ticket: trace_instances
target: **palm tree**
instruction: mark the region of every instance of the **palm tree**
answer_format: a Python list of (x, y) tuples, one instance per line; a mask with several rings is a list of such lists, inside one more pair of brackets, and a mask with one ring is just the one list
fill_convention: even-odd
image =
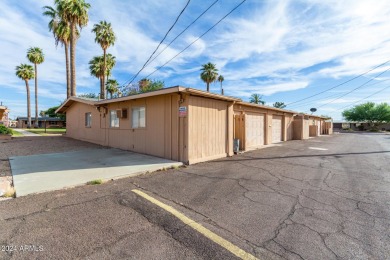
[(35, 123), (34, 127), (37, 128), (39, 127), (38, 120), (38, 76), (37, 65), (42, 63), (43, 61), (44, 63), (44, 55), (42, 49), (41, 49), (37, 47), (32, 47), (28, 49), (27, 53), (27, 57), (30, 62), (34, 64), (35, 82)]
[(216, 65), (209, 62), (209, 63), (202, 65), (200, 77), (206, 84), (207, 88), (207, 92), (209, 92), (209, 84), (216, 81), (217, 79), (218, 74), (217, 72)]
[[(111, 76), (111, 72), (116, 63), (116, 57), (111, 54), (108, 53), (106, 57), (107, 63), (106, 70), (104, 74), (103, 72), (104, 60), (104, 56), (96, 56), (92, 58), (89, 62), (91, 75), (97, 77), (100, 81), (100, 91), (104, 90), (103, 89), (102, 87), (104, 76), (106, 75), (108, 81), (108, 76)], [(102, 96), (100, 92), (100, 99), (101, 97)]]
[(16, 67), (16, 76), (25, 81), (26, 86), (27, 98), (27, 112), (28, 120), (27, 127), (30, 128), (31, 128), (31, 113), (30, 96), (30, 92), (28, 80), (29, 82), (29, 80), (34, 78), (34, 70), (32, 66), (27, 64), (22, 64)]
[(224, 81), (224, 77), (221, 75), (219, 75), (217, 79), (219, 81), (221, 85), (221, 95), (224, 95), (223, 87), (222, 86), (222, 82)]
[(145, 92), (149, 89), (148, 88), (152, 82), (150, 79), (144, 78), (142, 79), (138, 82), (139, 90), (141, 92)]
[(77, 27), (81, 28), (87, 25), (89, 19), (88, 14), (88, 9), (90, 8), (90, 4), (85, 2), (85, 0), (55, 0), (55, 4), (57, 7), (58, 14), (60, 18), (70, 26), (70, 65), (71, 71), (70, 76), (71, 84), (71, 96), (76, 96), (76, 66), (75, 62), (76, 58), (76, 53), (77, 31)]
[(258, 94), (252, 94), (250, 98), (250, 103), (259, 104), (260, 104), (264, 105), (265, 103), (266, 102), (262, 100), (262, 95)]
[[(89, 62), (90, 75), (94, 76), (100, 80), (100, 91), (102, 91), (102, 87), (101, 86), (103, 81), (104, 75), (103, 68), (104, 58), (101, 56), (94, 56)], [(100, 97), (102, 96), (100, 92)]]
[(108, 78), (112, 75), (111, 74), (113, 68), (116, 64), (116, 57), (109, 53), (107, 53), (106, 58), (106, 71), (105, 76), (106, 74), (106, 79), (108, 82)]
[[(100, 23), (99, 24), (95, 24), (92, 30), (96, 35), (95, 38), (95, 42), (99, 44), (103, 50), (104, 61), (103, 70), (105, 73), (106, 69), (106, 51), (109, 46), (114, 45), (116, 38), (111, 26), (111, 23), (107, 23), (106, 21), (100, 21)], [(105, 99), (105, 92), (104, 76), (103, 79), (101, 93), (101, 99)]]
[[(60, 42), (64, 47), (65, 52), (66, 70), (67, 95), (68, 99), (71, 95), (70, 77), (69, 56), (69, 50), (70, 36), (71, 30), (69, 25), (66, 21), (62, 20), (59, 16), (58, 10), (57, 10), (52, 7), (48, 6), (44, 6), (45, 11), (42, 14), (51, 18), (48, 25), (49, 29), (53, 34), (55, 41), (56, 47)], [(79, 38), (79, 32), (77, 29), (76, 34)]]
[(285, 103), (283, 102), (275, 102), (273, 105), (273, 107), (277, 108), (281, 108), (282, 109), (286, 107)]
[(119, 87), (119, 84), (117, 80), (113, 79), (108, 79), (106, 83), (106, 88), (108, 93), (110, 93), (110, 97), (111, 99), (113, 98), (113, 94), (117, 93), (119, 90), (118, 85)]

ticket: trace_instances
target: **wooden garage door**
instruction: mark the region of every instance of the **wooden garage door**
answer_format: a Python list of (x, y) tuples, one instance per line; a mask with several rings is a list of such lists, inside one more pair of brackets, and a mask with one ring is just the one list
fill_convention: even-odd
[(246, 145), (245, 149), (251, 148), (259, 146), (264, 145), (264, 115), (260, 114), (246, 114), (245, 117), (245, 130), (246, 135), (245, 137)]
[(282, 116), (273, 116), (272, 123), (272, 143), (277, 143), (282, 141)]

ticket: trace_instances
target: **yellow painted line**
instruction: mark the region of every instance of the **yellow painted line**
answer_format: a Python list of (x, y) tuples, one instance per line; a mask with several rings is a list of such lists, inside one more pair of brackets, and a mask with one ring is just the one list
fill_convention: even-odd
[(232, 253), (241, 259), (250, 260), (259, 259), (251, 254), (246, 252), (213, 232), (204, 227), (200, 224), (189, 218), (169, 205), (163, 203), (141, 191), (134, 188), (132, 191), (142, 197), (167, 211), (182, 221), (182, 222), (191, 227), (203, 235)]

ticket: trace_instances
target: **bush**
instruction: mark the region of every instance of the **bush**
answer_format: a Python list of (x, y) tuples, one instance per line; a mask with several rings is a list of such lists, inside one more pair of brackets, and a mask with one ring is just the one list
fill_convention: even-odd
[(8, 128), (3, 125), (0, 125), (0, 134), (8, 135), (12, 135), (12, 130)]
[(103, 180), (99, 179), (95, 179), (97, 180), (94, 180), (87, 182), (87, 185), (98, 185), (103, 183)]

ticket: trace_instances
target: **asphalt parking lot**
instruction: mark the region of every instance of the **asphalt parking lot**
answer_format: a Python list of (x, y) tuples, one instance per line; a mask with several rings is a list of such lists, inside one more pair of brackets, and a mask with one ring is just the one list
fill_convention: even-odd
[(28, 196), (0, 202), (0, 231), (1, 259), (63, 259), (72, 258), (95, 259), (234, 259), (238, 258), (230, 250), (232, 246), (223, 247), (213, 239), (206, 236), (157, 204), (146, 199), (132, 190), (138, 190), (174, 209), (212, 233), (227, 241), (240, 250), (260, 259), (390, 259), (390, 167), (390, 134), (362, 134), (339, 134), (319, 137), (305, 141), (290, 141), (277, 146), (246, 153), (229, 158), (208, 162), (174, 170), (163, 171), (109, 182), (96, 186), (88, 186)]

